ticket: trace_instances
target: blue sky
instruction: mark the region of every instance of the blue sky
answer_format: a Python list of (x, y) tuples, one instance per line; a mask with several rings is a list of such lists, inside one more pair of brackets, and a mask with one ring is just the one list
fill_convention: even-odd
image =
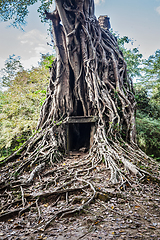
[[(160, 0), (95, 0), (96, 5), (95, 8), (95, 13), (97, 17), (100, 15), (109, 15), (111, 23), (112, 29), (120, 34), (121, 37), (125, 35), (134, 40), (135, 40), (134, 46), (139, 48), (140, 52), (142, 53), (145, 58), (152, 54), (158, 49), (160, 49)], [(52, 53), (52, 49), (47, 45), (47, 41), (49, 42), (50, 36), (47, 36), (47, 29), (48, 25), (41, 24), (37, 11), (38, 4), (34, 4), (36, 5), (30, 7), (30, 13), (27, 19), (27, 24), (24, 28), (24, 32), (18, 29), (15, 29), (11, 27), (7, 27), (9, 23), (0, 22), (0, 29), (1, 33), (0, 44), (0, 68), (4, 67), (4, 62), (10, 55), (14, 54), (21, 57), (21, 60), (25, 68), (29, 68), (32, 66), (36, 66), (40, 58), (40, 53), (44, 54), (48, 52)]]

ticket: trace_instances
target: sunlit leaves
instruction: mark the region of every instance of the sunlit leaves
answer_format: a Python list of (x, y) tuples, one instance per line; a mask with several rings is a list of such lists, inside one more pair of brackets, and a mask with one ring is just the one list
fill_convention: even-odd
[(146, 116), (139, 112), (137, 115), (136, 121), (137, 131), (138, 141), (139, 145), (142, 149), (144, 151), (149, 155), (153, 155), (151, 156), (157, 158), (160, 156), (160, 121)]
[(144, 63), (143, 72), (143, 77), (140, 82), (139, 84), (143, 84), (148, 91), (150, 91), (151, 97), (151, 101), (154, 102), (160, 106), (160, 50), (157, 50), (154, 55), (152, 55), (146, 60), (144, 60), (143, 65)]
[(49, 69), (51, 66), (53, 62), (54, 58), (54, 56), (49, 54), (50, 53), (45, 54), (42, 54), (41, 57), (41, 63), (39, 63), (47, 69)]
[(24, 70), (22, 65), (20, 61), (20, 57), (18, 56), (17, 58), (13, 53), (12, 57), (11, 54), (8, 59), (5, 62), (5, 67), (0, 71), (1, 75), (0, 82), (1, 80), (1, 86), (4, 87), (8, 87), (12, 85), (12, 81), (13, 81), (18, 72), (22, 72)]
[(118, 35), (116, 35), (119, 47), (123, 54), (125, 60), (127, 64), (127, 68), (129, 76), (133, 78), (134, 77), (141, 76), (141, 70), (142, 58), (142, 54), (140, 54), (138, 48), (136, 48), (130, 49), (126, 48), (125, 44), (131, 43), (133, 46), (134, 42), (126, 36), (121, 37)]
[[(49, 80), (49, 71), (45, 67), (45, 63), (41, 63), (39, 67), (27, 71), (22, 68), (22, 70), (17, 72), (16, 65), (15, 67), (15, 71), (13, 71), (12, 82), (8, 76), (9, 86), (6, 91), (0, 93), (0, 146), (1, 155), (4, 151), (4, 149), (15, 149), (19, 146), (35, 131), (39, 116), (40, 109), (46, 95), (46, 91)], [(8, 66), (10, 65), (6, 65), (5, 72), (9, 71)], [(45, 57), (43, 60), (45, 61)]]
[(159, 155), (160, 157), (160, 100), (160, 50), (157, 50), (154, 55), (152, 55), (147, 59), (143, 61), (142, 75), (139, 81), (136, 85), (136, 96), (138, 112), (137, 117), (137, 129), (139, 145), (145, 152), (160, 161)]

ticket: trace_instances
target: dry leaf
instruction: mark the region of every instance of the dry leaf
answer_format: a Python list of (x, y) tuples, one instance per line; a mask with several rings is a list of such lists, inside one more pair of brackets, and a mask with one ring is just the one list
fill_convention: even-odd
[(45, 206), (43, 207), (48, 207), (48, 203), (43, 205)]
[(135, 208), (140, 208), (140, 206), (135, 206)]

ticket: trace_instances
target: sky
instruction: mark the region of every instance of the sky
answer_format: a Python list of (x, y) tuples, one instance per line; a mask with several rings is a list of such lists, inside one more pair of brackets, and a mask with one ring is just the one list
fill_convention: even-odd
[[(111, 26), (114, 32), (120, 33), (120, 36), (127, 36), (134, 40), (134, 46), (139, 48), (140, 53), (142, 53), (145, 59), (152, 55), (158, 49), (160, 49), (160, 0), (95, 0), (95, 14), (97, 17), (101, 15), (108, 15), (110, 18)], [(28, 25), (24, 26), (24, 31), (12, 27), (8, 27), (9, 23), (7, 22), (0, 22), (0, 31), (1, 35), (0, 40), (0, 69), (4, 67), (5, 60), (11, 55), (20, 56), (23, 66), (27, 69), (33, 66), (37, 66), (41, 56), (40, 54), (53, 53), (53, 49), (46, 43), (50, 41), (50, 36), (47, 31), (48, 24), (43, 24), (40, 20), (37, 13), (38, 3), (29, 8), (30, 13), (27, 19), (27, 24)], [(133, 46), (128, 46), (129, 48)]]

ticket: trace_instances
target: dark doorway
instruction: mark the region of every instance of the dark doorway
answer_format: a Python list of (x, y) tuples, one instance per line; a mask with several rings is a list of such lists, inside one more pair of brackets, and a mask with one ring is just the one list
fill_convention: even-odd
[(83, 147), (85, 147), (87, 151), (90, 147), (90, 137), (91, 127), (91, 123), (72, 123), (74, 124), (69, 124), (69, 150), (78, 150)]

